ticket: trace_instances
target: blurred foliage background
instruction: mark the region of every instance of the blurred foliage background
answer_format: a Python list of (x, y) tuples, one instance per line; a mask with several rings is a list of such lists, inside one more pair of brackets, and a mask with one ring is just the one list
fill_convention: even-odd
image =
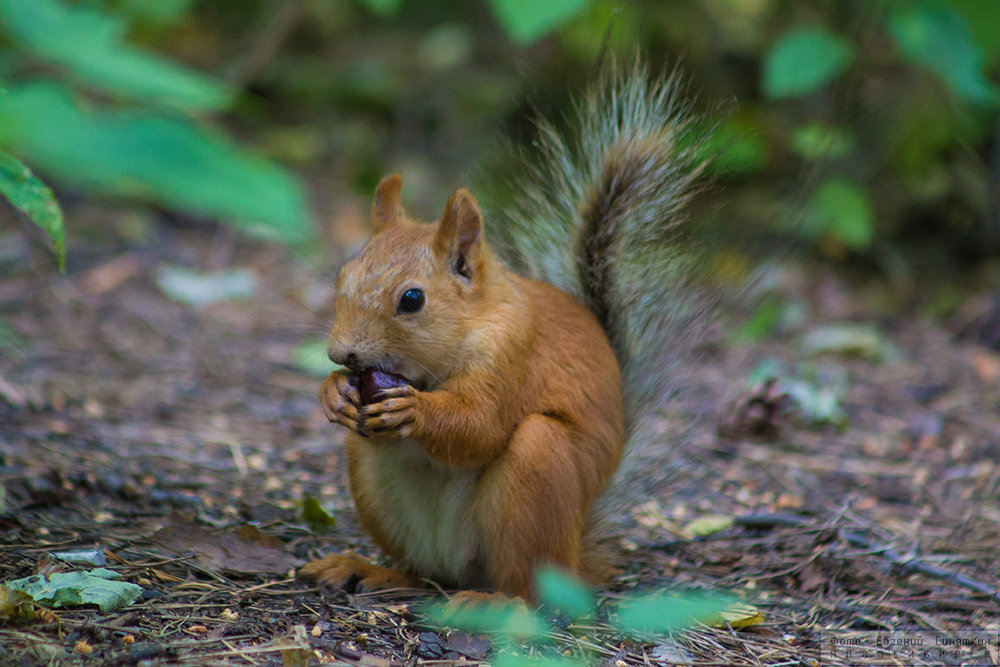
[(433, 219), (449, 191), (470, 181), (501, 135), (529, 140), (531, 110), (552, 113), (567, 104), (608, 51), (630, 59), (638, 49), (657, 68), (683, 67), (697, 108), (714, 130), (713, 186), (699, 214), (725, 238), (760, 241), (770, 248), (775, 237), (787, 238), (827, 261), (852, 262), (903, 283), (983, 266), (992, 277), (1000, 236), (1000, 2), (977, 0), (809, 0), (637, 0), (473, 0), (0, 0), (0, 193), (47, 233), (62, 253), (62, 201), (111, 196), (228, 224), (302, 247), (319, 233), (327, 238), (340, 196), (366, 202), (381, 175), (402, 170), (411, 211)]

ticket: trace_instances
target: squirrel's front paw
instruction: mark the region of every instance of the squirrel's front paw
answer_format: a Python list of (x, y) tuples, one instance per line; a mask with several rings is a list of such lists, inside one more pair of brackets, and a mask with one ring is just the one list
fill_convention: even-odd
[(319, 396), (325, 415), (330, 422), (340, 424), (355, 432), (365, 435), (360, 429), (360, 412), (361, 400), (356, 381), (352, 381), (352, 377), (340, 371), (333, 371), (320, 387)]
[(375, 435), (387, 435), (402, 438), (409, 437), (413, 432), (415, 419), (418, 412), (419, 392), (409, 385), (405, 385), (380, 391), (381, 401), (361, 407), (360, 427), (363, 432)]

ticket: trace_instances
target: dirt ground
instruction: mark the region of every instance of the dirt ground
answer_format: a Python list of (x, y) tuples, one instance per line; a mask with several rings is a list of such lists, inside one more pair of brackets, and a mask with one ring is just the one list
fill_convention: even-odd
[[(285, 665), (332, 663), (375, 666), (482, 662), (491, 658), (488, 640), (432, 627), (419, 616), (420, 603), (439, 597), (435, 591), (396, 591), (374, 594), (321, 590), (294, 577), (295, 568), (312, 557), (343, 548), (378, 557), (354, 519), (343, 466), (342, 433), (325, 421), (315, 396), (319, 381), (291, 361), (302, 340), (323, 338), (328, 325), (332, 262), (303, 262), (285, 249), (201, 225), (178, 225), (118, 208), (71, 209), (70, 263), (63, 277), (4, 208), (0, 240), (0, 316), (16, 334), (0, 354), (0, 580), (93, 567), (65, 562), (52, 554), (81, 548), (102, 551), (108, 567), (144, 590), (132, 605), (105, 613), (92, 606), (55, 609), (30, 620), (0, 623), (0, 664)], [(603, 609), (632, 590), (696, 588), (730, 592), (756, 607), (760, 622), (744, 627), (700, 627), (675, 637), (623, 638), (603, 610), (588, 625), (556, 621), (549, 645), (521, 650), (574, 656), (617, 667), (677, 663), (703, 665), (960, 664), (924, 653), (888, 662), (855, 662), (820, 652), (834, 631), (907, 631), (920, 638), (966, 632), (985, 637), (990, 664), (996, 664), (1000, 624), (1000, 354), (957, 335), (961, 323), (938, 324), (882, 307), (896, 296), (885, 287), (849, 288), (828, 270), (788, 269), (782, 294), (803, 305), (803, 319), (766, 343), (735, 343), (722, 334), (704, 342), (684, 371), (692, 382), (656, 421), (663, 453), (639, 471), (645, 493), (628, 497), (629, 511), (614, 521), (623, 574), (600, 594)], [(766, 358), (845, 379), (841, 424), (809, 424), (788, 411), (777, 391), (744, 380)], [(257, 280), (252, 297), (191, 307), (168, 298), (156, 283), (159, 268), (176, 264), (203, 271), (246, 268)], [(842, 346), (834, 354), (805, 355), (802, 336), (828, 323), (871, 323), (884, 353)], [(302, 518), (307, 498), (332, 511), (338, 525), (324, 532)], [(693, 537), (691, 521), (722, 515), (736, 520), (720, 530)], [(971, 310), (987, 298), (968, 294)]]

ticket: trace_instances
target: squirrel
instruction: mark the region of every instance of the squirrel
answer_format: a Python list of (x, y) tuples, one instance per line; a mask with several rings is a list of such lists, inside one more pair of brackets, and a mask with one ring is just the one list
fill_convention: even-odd
[(487, 590), (532, 599), (536, 567), (550, 563), (595, 584), (608, 575), (607, 563), (597, 556), (592, 533), (595, 502), (610, 483), (641, 418), (669, 374), (668, 354), (699, 309), (691, 295), (691, 254), (679, 231), (684, 210), (705, 165), (694, 118), (684, 102), (677, 72), (653, 78), (638, 60), (630, 69), (606, 66), (563, 130), (548, 120), (539, 121), (534, 156), (510, 152), (519, 163), (514, 181), (492, 180), (481, 192), (501, 194), (483, 210), (470, 190), (458, 189), (448, 200), (439, 221), (421, 224), (408, 218), (401, 203), (401, 176), (392, 174), (377, 184), (372, 211), (374, 234), (356, 257), (342, 267), (336, 282), (328, 356), (341, 367), (324, 380), (318, 394), (328, 420), (347, 428), (346, 452), (351, 490), (361, 525), (397, 568), (376, 566), (349, 552), (308, 562), (299, 573), (338, 588), (352, 583), (362, 590), (416, 586), (425, 578), (450, 587)]

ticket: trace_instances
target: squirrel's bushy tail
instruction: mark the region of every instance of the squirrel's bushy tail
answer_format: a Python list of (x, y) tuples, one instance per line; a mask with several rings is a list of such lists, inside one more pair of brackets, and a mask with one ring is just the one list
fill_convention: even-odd
[(693, 269), (699, 260), (683, 224), (685, 207), (699, 183), (704, 164), (695, 118), (683, 98), (683, 87), (676, 72), (654, 78), (638, 60), (629, 67), (608, 63), (568, 116), (560, 124), (541, 118), (532, 145), (507, 157), (515, 161), (504, 169), (507, 179), (491, 177), (485, 195), (491, 244), (517, 272), (554, 284), (579, 297), (596, 314), (609, 337), (622, 369), (627, 432), (634, 440), (640, 416), (670, 390), (669, 373), (707, 312), (706, 300), (693, 281)]

